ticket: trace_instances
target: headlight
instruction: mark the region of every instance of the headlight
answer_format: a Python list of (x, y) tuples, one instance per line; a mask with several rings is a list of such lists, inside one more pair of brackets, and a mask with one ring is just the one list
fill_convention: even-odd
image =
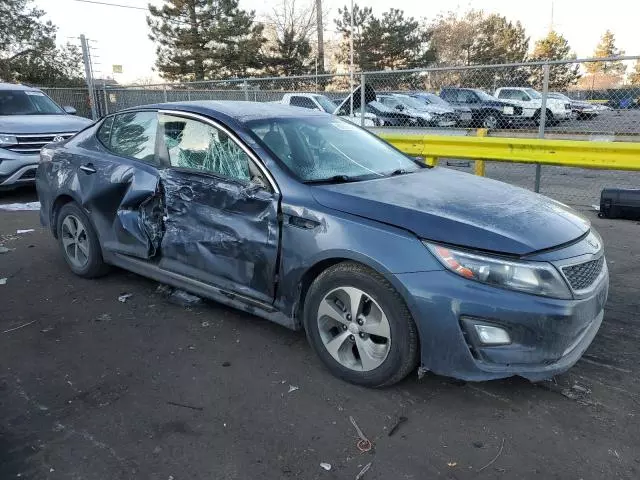
[(0, 134), (0, 147), (10, 146), (15, 145), (18, 143), (16, 136), (7, 134)]
[(425, 245), (446, 268), (456, 274), (465, 278), (498, 287), (539, 295), (562, 299), (571, 299), (572, 295), (567, 285), (558, 272), (551, 264), (544, 262), (511, 261), (497, 257), (474, 254), (422, 241)]

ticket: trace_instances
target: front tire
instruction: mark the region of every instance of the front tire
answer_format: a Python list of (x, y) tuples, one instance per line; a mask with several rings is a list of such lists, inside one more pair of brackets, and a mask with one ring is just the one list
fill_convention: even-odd
[(90, 220), (81, 208), (76, 203), (67, 203), (61, 209), (57, 217), (57, 231), (59, 244), (66, 262), (74, 274), (86, 278), (95, 278), (103, 275), (108, 272), (108, 267), (103, 260), (99, 240)]
[(492, 113), (487, 113), (484, 117), (482, 121), (482, 127), (488, 129), (495, 129), (499, 127), (500, 125), (500, 119), (496, 114)]
[(416, 366), (418, 359), (418, 335), (416, 326), (402, 298), (390, 283), (380, 274), (360, 264), (349, 262), (344, 262), (331, 267), (318, 276), (309, 289), (304, 306), (304, 324), (309, 343), (323, 362), (334, 375), (352, 383), (370, 387), (385, 387), (400, 381)]

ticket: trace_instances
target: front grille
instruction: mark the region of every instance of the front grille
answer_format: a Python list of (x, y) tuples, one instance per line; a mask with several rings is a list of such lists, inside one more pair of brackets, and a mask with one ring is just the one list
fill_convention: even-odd
[(457, 121), (459, 117), (458, 116), (456, 113), (446, 113), (442, 115), (441, 120), (446, 121), (453, 121), (453, 122)]
[(514, 115), (516, 115), (521, 116), (523, 112), (523, 108), (519, 106), (514, 106)]
[(74, 135), (74, 133), (65, 132), (65, 133), (38, 134), (20, 135), (16, 135), (18, 143), (15, 145), (8, 147), (7, 149), (17, 153), (27, 153), (29, 154), (38, 153), (44, 145), (53, 142), (56, 137), (61, 137), (66, 140), (67, 139)]
[(601, 256), (600, 258), (576, 265), (562, 267), (562, 270), (565, 276), (573, 290), (582, 290), (590, 287), (600, 274), (603, 268), (604, 262), (604, 256)]

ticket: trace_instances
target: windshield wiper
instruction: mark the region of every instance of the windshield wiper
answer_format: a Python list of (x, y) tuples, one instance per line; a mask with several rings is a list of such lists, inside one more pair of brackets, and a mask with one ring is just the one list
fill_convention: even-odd
[(358, 178), (354, 177), (347, 176), (347, 175), (342, 174), (340, 175), (334, 175), (334, 176), (322, 179), (317, 179), (307, 180), (303, 182), (306, 184), (312, 184), (335, 183), (345, 183), (358, 181)]

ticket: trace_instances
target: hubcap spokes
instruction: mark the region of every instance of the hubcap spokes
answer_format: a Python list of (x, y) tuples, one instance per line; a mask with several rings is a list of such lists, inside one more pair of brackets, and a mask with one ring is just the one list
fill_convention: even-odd
[(335, 360), (347, 368), (358, 371), (370, 371), (380, 366), (386, 358), (389, 352), (391, 341), (390, 326), (386, 315), (377, 303), (363, 291), (357, 288), (344, 286), (333, 290), (326, 295), (321, 302), (318, 311), (317, 318), (320, 335), (325, 347)]
[(87, 263), (89, 259), (89, 243), (86, 229), (83, 223), (74, 215), (69, 215), (63, 220), (61, 231), (61, 239), (65, 253), (69, 261), (77, 268), (83, 268)]

